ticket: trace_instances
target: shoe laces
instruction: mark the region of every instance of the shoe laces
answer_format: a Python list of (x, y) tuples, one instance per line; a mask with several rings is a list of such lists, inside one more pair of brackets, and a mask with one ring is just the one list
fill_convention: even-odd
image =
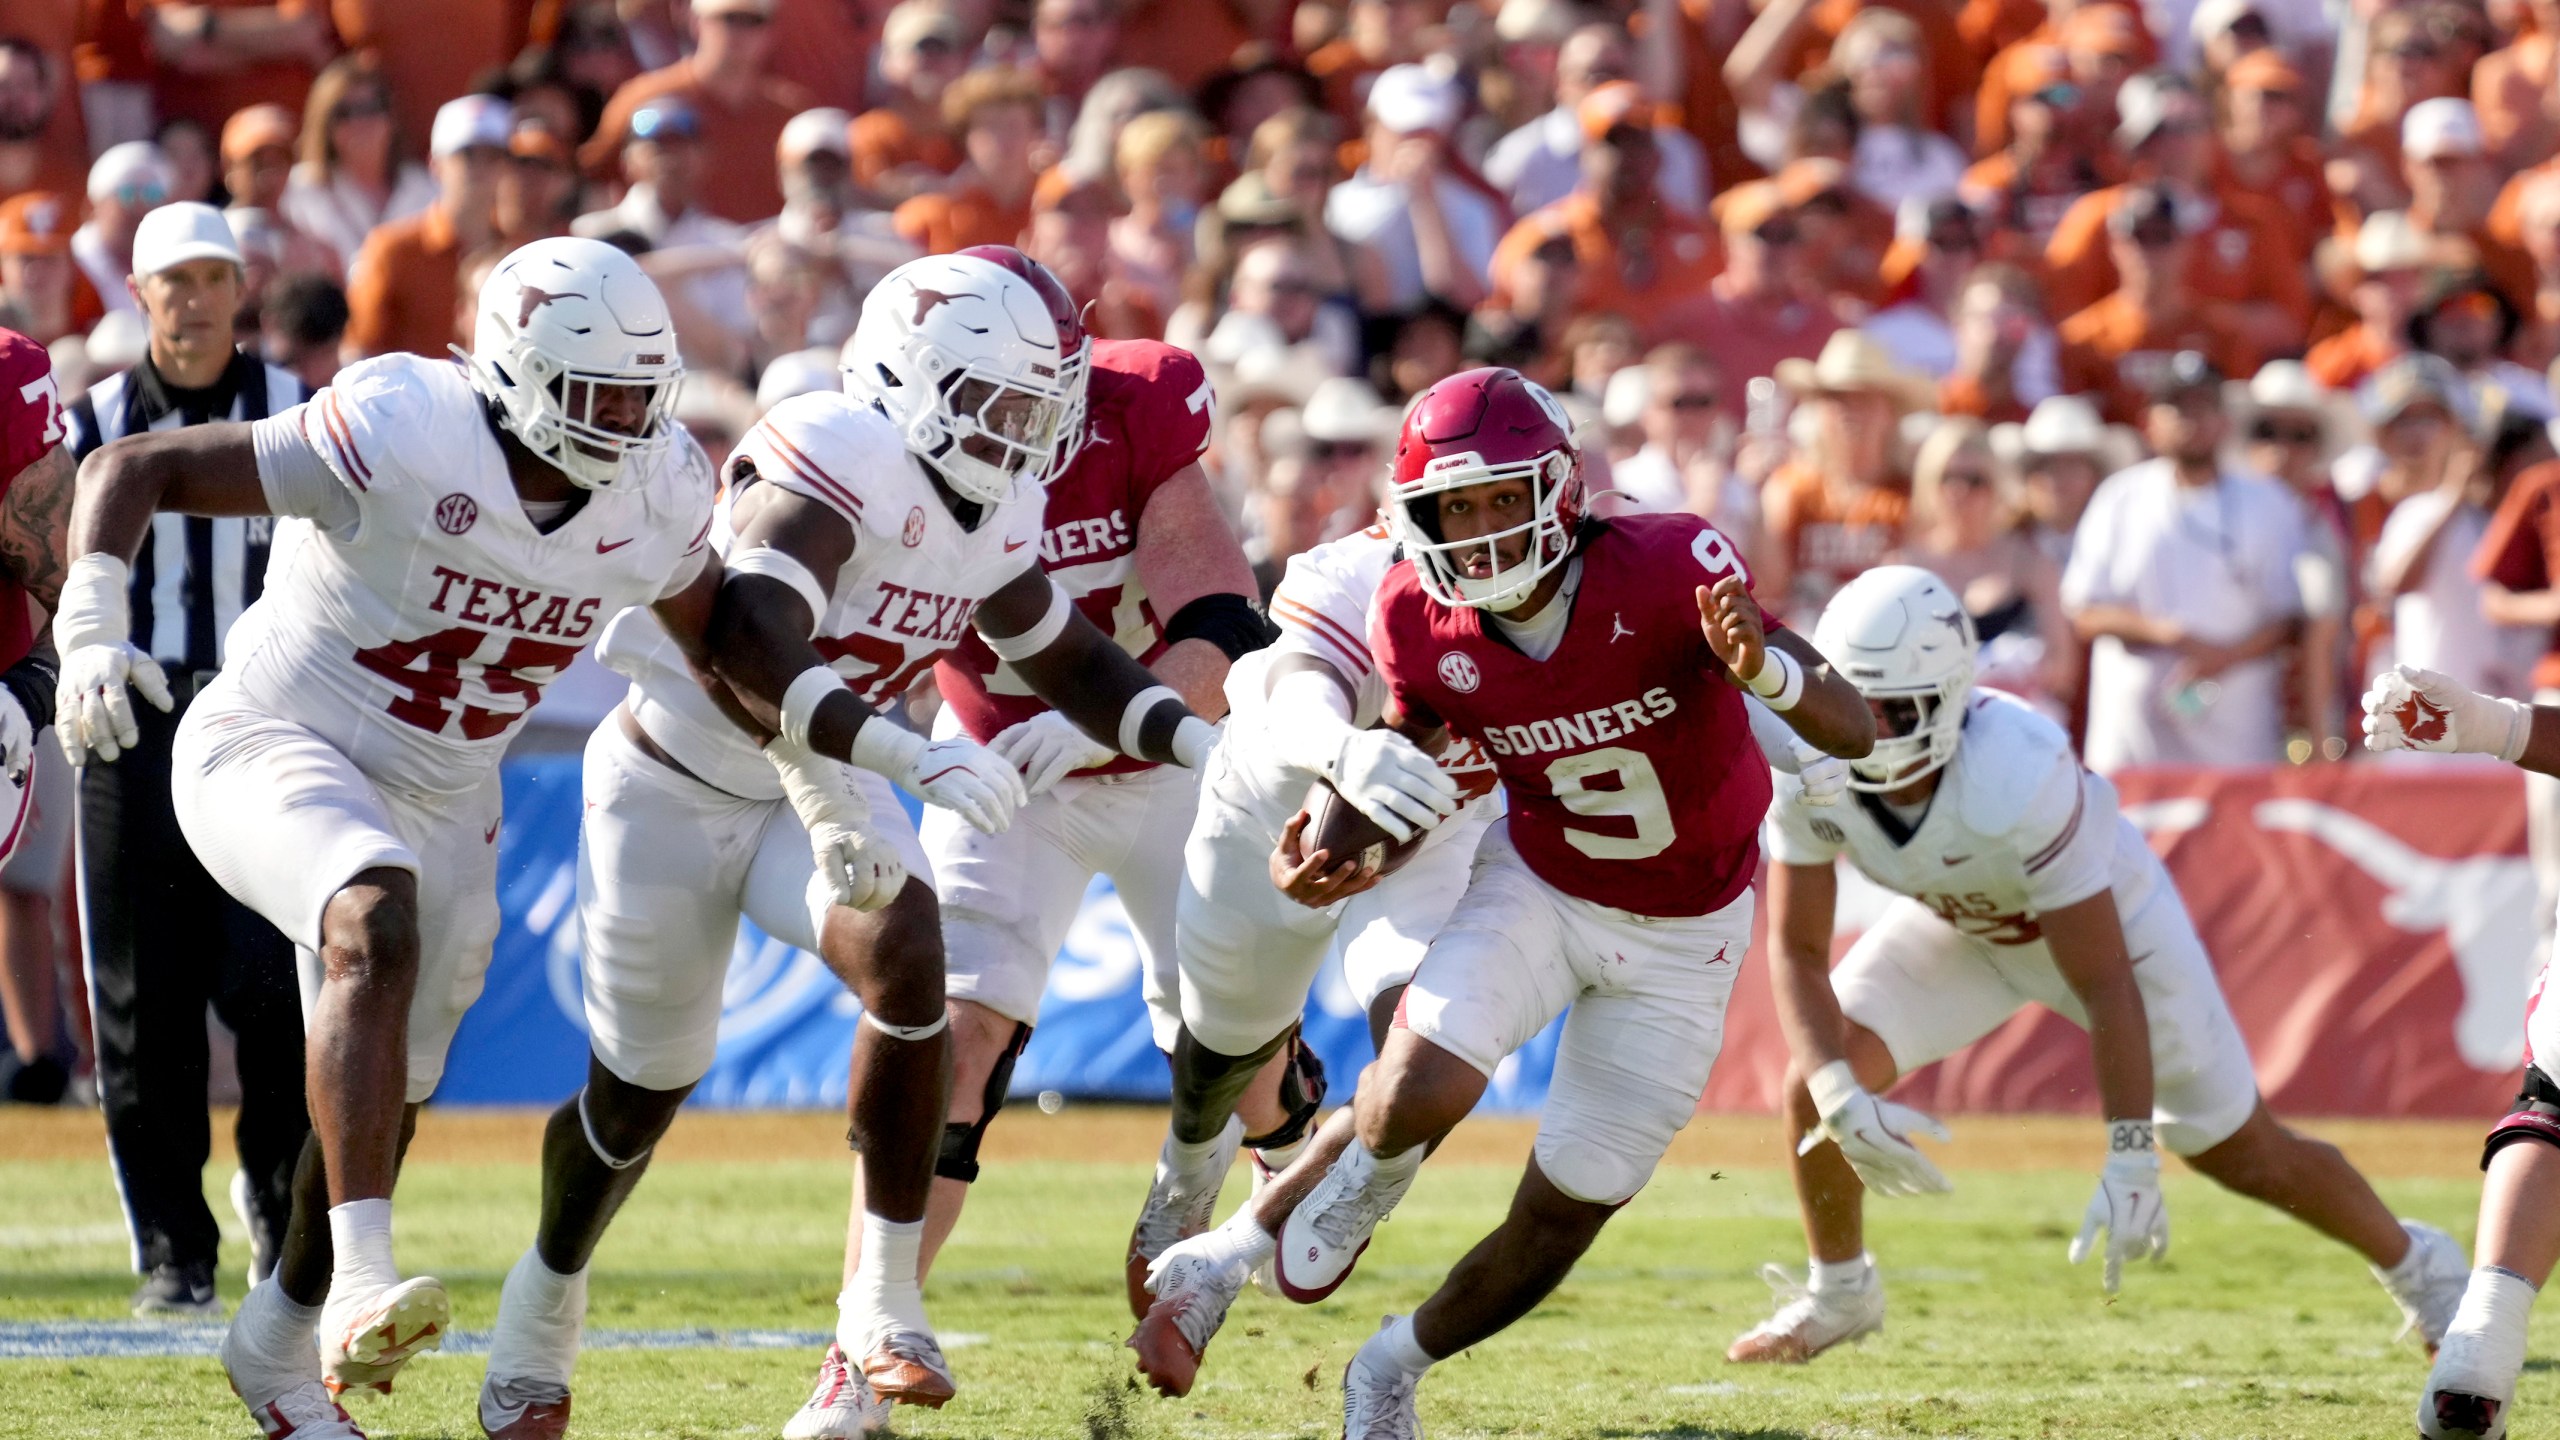
[(810, 1402), (812, 1406), (822, 1405), (841, 1395), (846, 1387), (867, 1384), (850, 1363), (840, 1344), (830, 1343), (822, 1362), (819, 1377)]
[(947, 1362), (936, 1341), (932, 1336), (912, 1330), (898, 1330), (890, 1333), (877, 1342), (873, 1349), (928, 1367), (939, 1374), (948, 1374)]
[(1349, 1246), (1355, 1237), (1372, 1231), (1399, 1196), (1392, 1192), (1383, 1192), (1375, 1184), (1375, 1169), (1364, 1164), (1356, 1170), (1342, 1167), (1329, 1172), (1324, 1184), (1331, 1192), (1311, 1197), (1317, 1206), (1310, 1215), (1309, 1226), (1328, 1245), (1338, 1249)]
[(1221, 1325), (1240, 1287), (1239, 1283), (1220, 1284), (1219, 1267), (1193, 1259), (1168, 1277), (1170, 1294), (1166, 1297), (1171, 1322), (1196, 1353), (1204, 1350)]
[(1822, 1299), (1791, 1269), (1775, 1263), (1764, 1263), (1760, 1268), (1760, 1277), (1772, 1292), (1775, 1309), (1771, 1318), (1757, 1327), (1757, 1333), (1773, 1335), (1792, 1333), (1815, 1318), (1821, 1307)]
[(1345, 1431), (1347, 1440), (1419, 1440), (1420, 1433), (1414, 1399), (1419, 1377), (1401, 1374), (1363, 1379), (1363, 1367), (1355, 1359), (1345, 1389)]

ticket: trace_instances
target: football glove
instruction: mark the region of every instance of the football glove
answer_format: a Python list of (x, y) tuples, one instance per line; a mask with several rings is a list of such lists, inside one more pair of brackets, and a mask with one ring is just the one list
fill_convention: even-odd
[(2110, 1153), (2078, 1235), (2069, 1248), (2068, 1258), (2075, 1266), (2100, 1249), (2097, 1238), (2102, 1229), (2105, 1233), (2102, 1285), (2107, 1294), (2118, 1292), (2122, 1265), (2127, 1259), (2164, 1259), (2169, 1247), (2169, 1229), (2152, 1121), (2109, 1121)]
[(888, 904), (903, 888), (907, 875), (893, 845), (871, 828), (869, 806), (854, 784), (848, 767), (779, 736), (764, 748), (768, 759), (776, 768), (795, 814), (808, 832), (819, 876), (826, 882), (836, 903), (863, 912), (875, 911)]
[(1389, 729), (1351, 730), (1323, 774), (1346, 800), (1400, 843), (1435, 827), (1458, 809), (1458, 787), (1434, 758), (1401, 733)]
[(139, 732), (130, 692), (135, 690), (164, 713), (173, 709), (173, 697), (165, 675), (154, 660), (129, 642), (128, 566), (111, 555), (93, 553), (76, 558), (66, 573), (54, 622), (55, 647), (60, 657), (56, 703), (56, 735), (72, 765), (82, 766), (91, 755), (109, 763), (139, 742)]
[(1847, 1061), (1831, 1061), (1806, 1082), (1821, 1118), (1819, 1128), (1803, 1137), (1797, 1154), (1807, 1154), (1826, 1139), (1836, 1143), (1864, 1185), (1878, 1195), (1895, 1196), (1949, 1192), (1953, 1187), (1941, 1170), (1907, 1138), (1911, 1133), (1926, 1134), (1944, 1144), (1952, 1138), (1945, 1125), (1927, 1114), (1874, 1095), (1858, 1084)]
[(24, 785), (31, 770), (35, 732), (30, 718), (15, 695), (4, 687), (0, 687), (0, 770), (14, 783)]
[(1021, 771), (1026, 797), (1040, 797), (1071, 772), (1112, 761), (1119, 752), (1095, 741), (1056, 710), (1045, 710), (1002, 731), (989, 744), (990, 751)]
[(1012, 764), (964, 735), (931, 742), (877, 715), (861, 724), (849, 749), (852, 763), (882, 774), (927, 803), (951, 810), (983, 833), (999, 833), (1008, 827), (1017, 808), (1028, 801), (1022, 775)]
[(2403, 664), (2376, 677), (2362, 701), (2365, 748), (2374, 751), (2414, 750), (2441, 753), (2480, 753), (2514, 763), (2522, 756), (2532, 729), (2533, 707), (2514, 700), (2480, 695), (2441, 673)]
[(1851, 771), (1847, 762), (1798, 740), (1793, 742), (1794, 756), (1798, 765), (1801, 803), (1814, 807), (1834, 807), (1846, 791)]

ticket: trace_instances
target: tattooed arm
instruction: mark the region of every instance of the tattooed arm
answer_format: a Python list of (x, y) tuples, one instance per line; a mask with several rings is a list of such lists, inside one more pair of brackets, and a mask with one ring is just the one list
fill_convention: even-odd
[(0, 570), (20, 583), (48, 613), (57, 608), (64, 574), (76, 469), (67, 450), (57, 447), (22, 470), (0, 498)]

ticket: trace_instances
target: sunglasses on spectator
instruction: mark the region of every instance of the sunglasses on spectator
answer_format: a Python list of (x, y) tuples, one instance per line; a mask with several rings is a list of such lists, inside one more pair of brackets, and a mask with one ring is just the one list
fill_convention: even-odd
[(1781, 221), (1766, 223), (1756, 228), (1752, 233), (1762, 244), (1774, 247), (1791, 246), (1800, 242), (1800, 231), (1794, 223)]
[(2058, 83), (2043, 87), (2033, 93), (2032, 98), (2038, 102), (2057, 110), (2075, 109), (2081, 101), (2082, 91), (2076, 84)]
[(116, 186), (112, 196), (118, 203), (128, 207), (155, 207), (167, 202), (169, 194), (164, 187), (154, 184), (129, 184)]
[(1306, 297), (1318, 296), (1322, 293), (1320, 287), (1308, 278), (1296, 276), (1284, 276), (1269, 280), (1268, 287), (1274, 295)]
[(2261, 418), (2252, 424), (2250, 437), (2257, 442), (2301, 446), (2317, 444), (2321, 437), (2320, 427), (2316, 423), (2305, 421), (2288, 422)]
[(2228, 33), (2237, 38), (2261, 43), (2270, 41), (2272, 37), (2270, 27), (2262, 17), (2254, 13), (2244, 13), (2229, 23)]
[(1994, 486), (1993, 478), (1986, 473), (1978, 471), (1949, 471), (1942, 478), (1942, 485), (1967, 490), (1988, 490)]
[(672, 139), (693, 140), (699, 138), (699, 124), (697, 119), (687, 111), (644, 108), (631, 118), (630, 133), (633, 139), (656, 141)]
[(916, 39), (911, 48), (915, 54), (921, 57), (938, 59), (950, 57), (958, 52), (958, 44), (950, 38), (939, 34), (930, 34)]
[(1685, 412), (1714, 409), (1718, 406), (1720, 398), (1715, 392), (1692, 392), (1671, 397), (1666, 403), (1672, 410)]
[(720, 24), (736, 28), (754, 29), (768, 26), (771, 18), (760, 12), (745, 10), (731, 10), (716, 13), (708, 18)]

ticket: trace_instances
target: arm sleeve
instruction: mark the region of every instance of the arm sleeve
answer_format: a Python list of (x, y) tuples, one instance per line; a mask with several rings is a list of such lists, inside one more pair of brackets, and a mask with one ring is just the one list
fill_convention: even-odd
[(1370, 594), (1353, 592), (1357, 577), (1340, 573), (1322, 563), (1322, 552), (1307, 552), (1290, 558), (1283, 579), (1271, 598), (1269, 614), (1281, 633), (1273, 648), (1275, 654), (1300, 653), (1326, 662), (1356, 687), (1374, 667), (1365, 638)]
[(2082, 901), (2111, 886), (2118, 816), (2109, 793), (2091, 783), (2073, 758), (2062, 756), (2013, 830), (2024, 870), (2030, 905), (2038, 914)]
[(360, 505), (334, 468), (315, 447), (304, 429), (308, 402), (251, 424), (253, 446), (260, 482), (270, 510), (278, 516), (310, 519), (325, 531), (342, 539), (352, 536), (361, 519)]

